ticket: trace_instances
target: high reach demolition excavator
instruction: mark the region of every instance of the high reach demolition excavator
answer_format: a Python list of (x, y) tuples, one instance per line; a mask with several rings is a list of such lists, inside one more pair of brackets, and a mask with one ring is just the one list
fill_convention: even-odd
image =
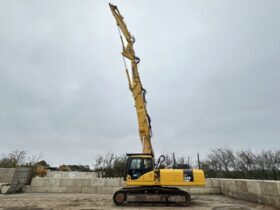
[[(174, 186), (204, 186), (205, 182), (204, 171), (197, 169), (186, 169), (175, 167), (171, 169), (162, 168), (165, 158), (162, 154), (156, 162), (155, 161), (151, 140), (152, 134), (151, 121), (146, 108), (146, 98), (145, 100), (146, 91), (143, 87), (140, 78), (138, 68), (138, 64), (140, 60), (135, 54), (134, 46), (135, 38), (130, 33), (117, 7), (113, 4), (109, 4), (112, 13), (116, 21), (121, 40), (123, 51), (122, 53), (129, 86), (134, 98), (138, 121), (140, 138), (143, 150), (142, 153), (127, 154), (128, 157), (126, 167), (125, 181), (126, 187), (119, 190), (114, 193), (113, 200), (116, 205), (122, 205), (131, 200), (139, 202), (156, 201), (163, 203), (172, 203), (188, 205), (191, 200), (190, 194)], [(131, 77), (126, 65), (126, 59), (130, 60), (132, 76)]]

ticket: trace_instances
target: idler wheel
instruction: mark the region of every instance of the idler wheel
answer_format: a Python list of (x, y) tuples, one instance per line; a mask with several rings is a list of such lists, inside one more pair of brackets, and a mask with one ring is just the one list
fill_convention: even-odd
[(113, 200), (116, 205), (121, 205), (125, 202), (127, 197), (126, 193), (119, 191), (118, 191), (114, 193)]

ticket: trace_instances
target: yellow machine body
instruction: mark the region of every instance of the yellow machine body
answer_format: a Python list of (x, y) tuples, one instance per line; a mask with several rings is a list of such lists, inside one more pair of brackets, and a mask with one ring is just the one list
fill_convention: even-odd
[(126, 185), (127, 186), (152, 186), (156, 185), (165, 186), (204, 186), (205, 184), (205, 178), (203, 170), (196, 169), (192, 169), (193, 175), (193, 181), (186, 180), (184, 174), (184, 169), (161, 169), (159, 170), (160, 176), (160, 180), (156, 180), (156, 172), (155, 171), (151, 171), (144, 174), (142, 176), (135, 180), (131, 180), (131, 178), (127, 176)]
[[(135, 155), (130, 155), (127, 162), (126, 186), (186, 186), (205, 186), (205, 178), (203, 170), (197, 169), (179, 169), (173, 168), (169, 169), (161, 168), (160, 163), (155, 166), (154, 164), (154, 160), (153, 156), (149, 155), (144, 155), (139, 154)], [(146, 167), (144, 163), (149, 161), (150, 165)]]

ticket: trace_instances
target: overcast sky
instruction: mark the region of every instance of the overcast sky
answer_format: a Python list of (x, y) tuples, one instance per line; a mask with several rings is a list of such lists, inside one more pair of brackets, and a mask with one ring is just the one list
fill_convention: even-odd
[[(231, 1), (219, 0), (203, 1), (198, 0), (162, 1), (138, 0), (140, 1), (111, 1), (117, 6), (124, 17), (130, 31), (136, 38), (135, 49), (141, 60), (139, 68), (143, 85), (147, 90), (148, 110), (152, 120), (153, 135), (152, 143), (157, 156), (163, 153), (174, 152), (179, 155), (188, 155), (193, 156), (199, 151), (204, 157), (211, 148), (225, 146), (235, 149), (250, 149), (254, 151), (280, 148), (280, 99), (279, 95), (280, 79), (280, 0), (239, 0)], [(122, 153), (131, 152), (141, 152), (134, 102), (129, 91), (121, 54), (121, 45), (116, 25), (107, 1), (86, 1), (0, 0), (0, 154), (18, 149), (26, 151), (30, 154), (39, 154), (52, 165), (67, 164), (93, 164), (96, 155), (108, 152)]]

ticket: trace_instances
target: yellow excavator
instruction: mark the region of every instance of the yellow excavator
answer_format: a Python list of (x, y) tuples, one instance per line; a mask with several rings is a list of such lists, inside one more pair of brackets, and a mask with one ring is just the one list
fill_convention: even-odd
[[(151, 142), (152, 133), (151, 120), (148, 114), (146, 106), (147, 102), (145, 97), (146, 91), (143, 87), (140, 78), (138, 68), (138, 64), (140, 60), (135, 54), (134, 46), (135, 39), (129, 32), (121, 14), (116, 6), (109, 3), (110, 9), (116, 21), (123, 49), (122, 54), (129, 86), (134, 99), (138, 122), (140, 138), (143, 150), (142, 153), (127, 154), (126, 173), (124, 178), (126, 187), (123, 188), (115, 192), (113, 196), (113, 200), (116, 205), (122, 205), (130, 201), (130, 200), (138, 202), (157, 201), (163, 203), (172, 203), (188, 205), (191, 201), (191, 197), (189, 193), (178, 188), (180, 186), (205, 186), (205, 178), (203, 170), (180, 167), (175, 165), (170, 170), (163, 167), (165, 156), (161, 155), (157, 161), (155, 161), (154, 154)], [(131, 76), (128, 70), (126, 64), (126, 58), (131, 62)]]

